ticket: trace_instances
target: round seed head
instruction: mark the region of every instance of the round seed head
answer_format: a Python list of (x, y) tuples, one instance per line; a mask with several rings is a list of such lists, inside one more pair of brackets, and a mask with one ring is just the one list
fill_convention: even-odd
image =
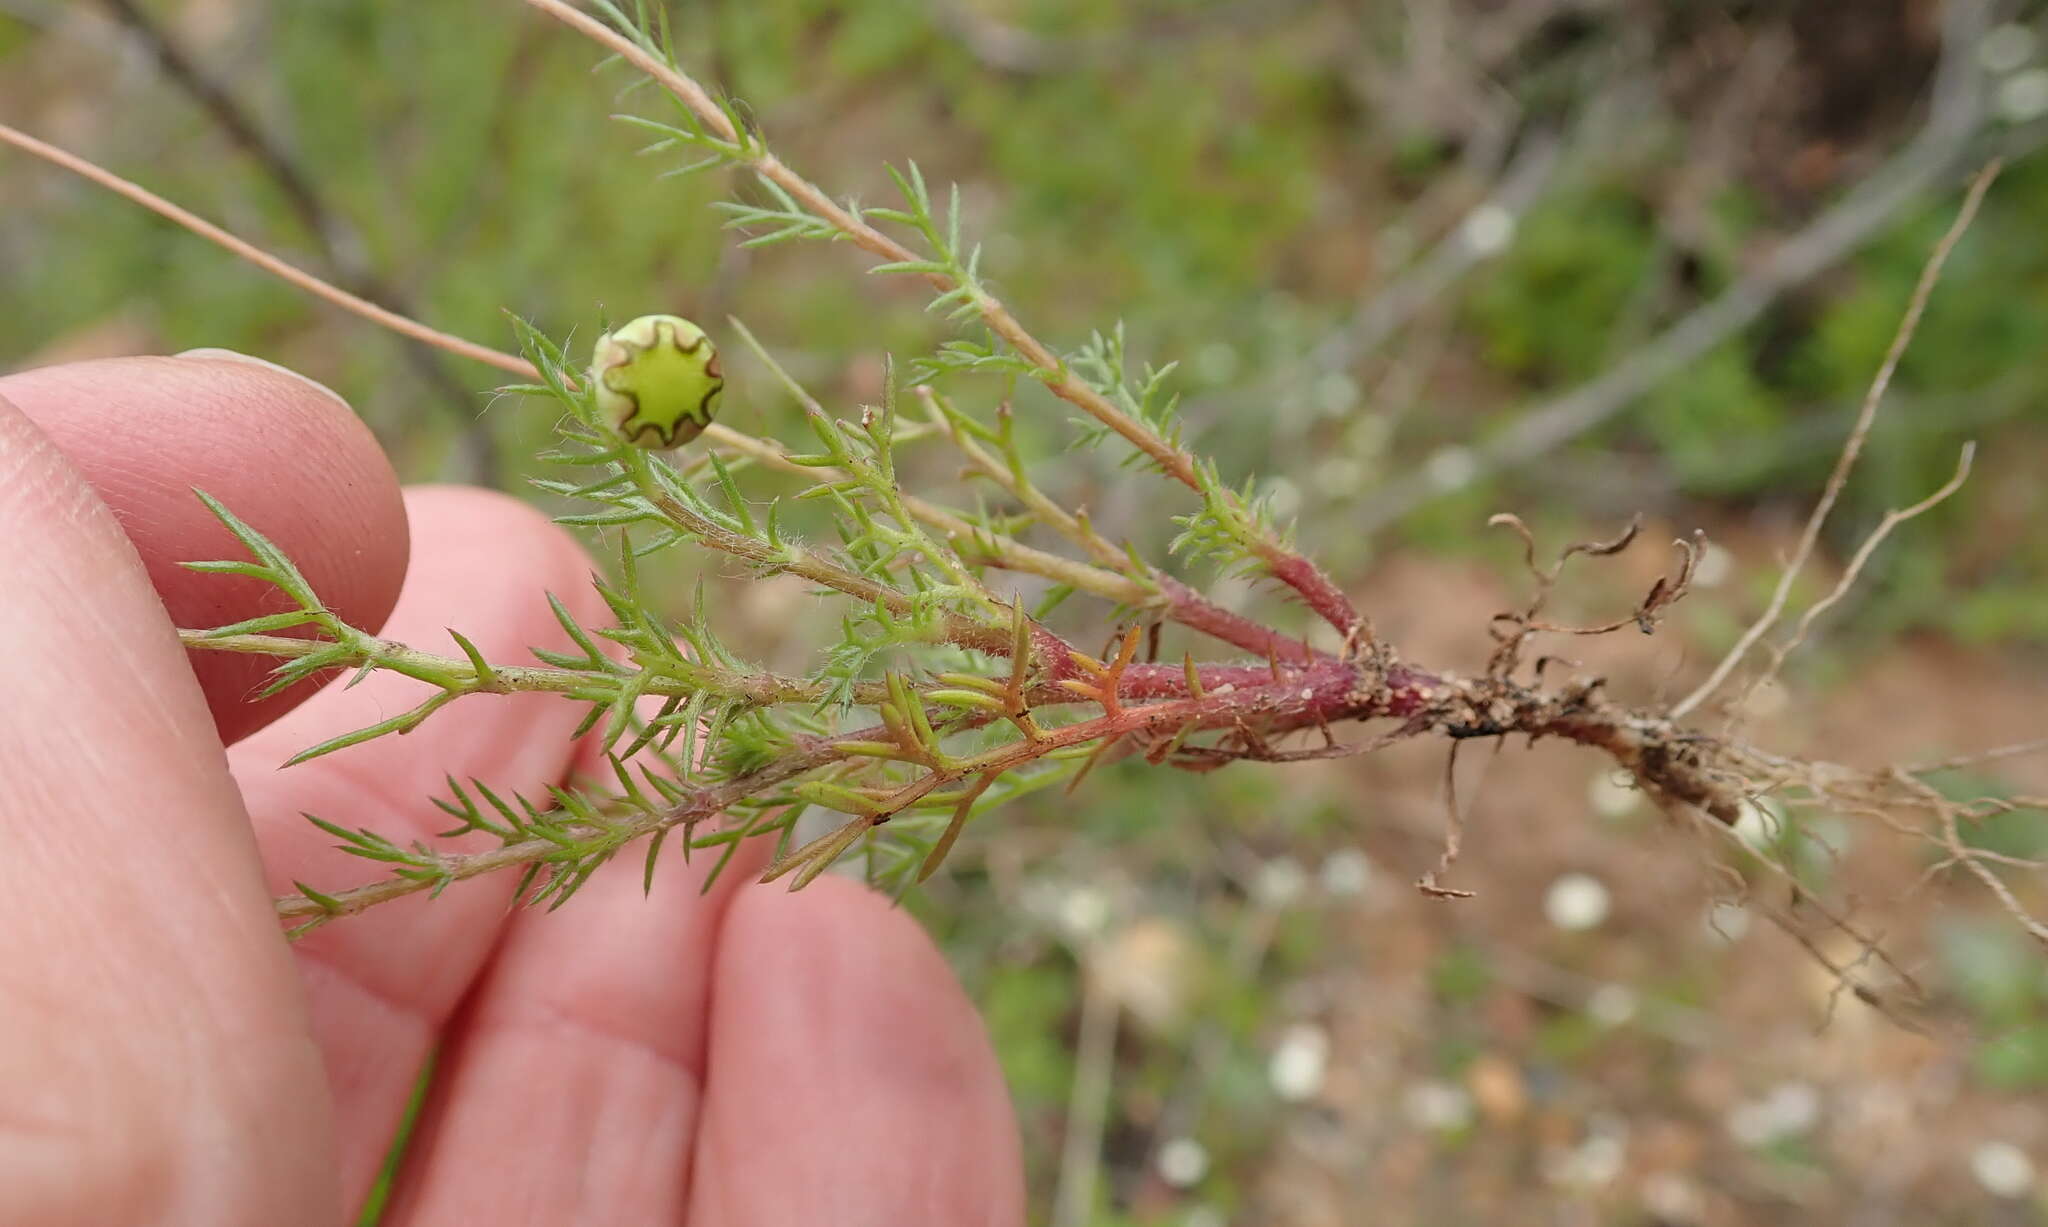
[(715, 346), (699, 326), (681, 317), (657, 314), (639, 317), (600, 336), (594, 348), (591, 373), (596, 405), (623, 437), (637, 446), (665, 449), (680, 446), (697, 437), (712, 421), (724, 383)]

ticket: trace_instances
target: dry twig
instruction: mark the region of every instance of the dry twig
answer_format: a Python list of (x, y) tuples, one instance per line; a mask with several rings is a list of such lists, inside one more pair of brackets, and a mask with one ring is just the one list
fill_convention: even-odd
[[(1825, 523), (1856, 464), (1876, 414), (1897, 367), (1913, 337), (1948, 256), (1972, 222), (1985, 195), (2002, 166), (1994, 161), (1976, 175), (1957, 215), (1927, 261), (1887, 353), (1862, 402), (1857, 419), (1823, 491), (1763, 613), (1748, 628), (1698, 688), (1670, 708), (1673, 718), (1683, 718), (1714, 692), (1781, 616), (1792, 588), (1812, 554)], [(1906, 519), (1946, 498), (1967, 471), (1966, 465), (1955, 481), (1907, 515)], [(1889, 517), (1880, 534), (1888, 532), (1894, 521)]]
[[(188, 54), (156, 19), (133, 0), (102, 0), (117, 20), (149, 50), (170, 82), (186, 93), (209, 119), (246, 154), (279, 191), (298, 223), (320, 246), (341, 283), (366, 298), (389, 303), (399, 314), (416, 315), (405, 292), (377, 273), (361, 235), (347, 219), (330, 207), (305, 169), (223, 83)], [(442, 364), (431, 346), (416, 344), (401, 347), (407, 361), (464, 426), (461, 435), (467, 480), (496, 486), (498, 465), (493, 437), (477, 423), (470, 407), (475, 395)]]
[(1810, 224), (1778, 246), (1766, 263), (1738, 278), (1721, 295), (1682, 318), (1597, 378), (1515, 414), (1512, 424), (1483, 443), (1455, 449), (1454, 463), (1419, 465), (1411, 476), (1392, 482), (1361, 509), (1348, 514), (1348, 521), (1366, 533), (1393, 524), (1422, 503), (1465, 487), (1497, 471), (1528, 465), (1609, 421), (1650, 390), (1762, 316), (1779, 297), (1846, 257), (1938, 182), (1962, 156), (1982, 123), (1983, 108), (1976, 50), (1990, 10), (1986, 0), (1957, 0), (1945, 7), (1942, 65), (1937, 69), (1926, 125), (1898, 154)]

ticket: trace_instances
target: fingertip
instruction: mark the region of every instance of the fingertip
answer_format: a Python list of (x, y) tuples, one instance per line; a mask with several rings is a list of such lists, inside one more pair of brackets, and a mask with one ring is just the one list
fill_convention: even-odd
[[(246, 558), (247, 551), (192, 493), (202, 489), (279, 546), (299, 568), (325, 605), (356, 626), (377, 627), (389, 613), (406, 571), (408, 532), (395, 474), (368, 428), (329, 390), (280, 367), (223, 351), (201, 351), (187, 356), (104, 359), (35, 369), (0, 379), (0, 394), (17, 404), (89, 482), (131, 539), (173, 623), (194, 628), (221, 625), (290, 608), (282, 593), (257, 579), (192, 573), (181, 562)], [(309, 681), (268, 699), (252, 701), (273, 662), (259, 657), (195, 651), (190, 658), (223, 742), (231, 742), (296, 704), (317, 686)]]
[(182, 351), (172, 356), (176, 360), (191, 362), (213, 362), (258, 369), (287, 379), (328, 398), (345, 411), (350, 411), (346, 400), (329, 386), (292, 369), (259, 357), (220, 347), (199, 347)]
[[(714, 983), (710, 1071), (692, 1209), (716, 1221), (752, 1215), (759, 1221), (1009, 1225), (1023, 1222), (1022, 1170), (1016, 1125), (1001, 1072), (982, 1022), (940, 953), (912, 917), (860, 883), (830, 875), (793, 894), (773, 885), (740, 891), (728, 910)], [(779, 1138), (772, 1154), (756, 1144), (762, 1135)], [(805, 1172), (802, 1182), (777, 1176), (792, 1170)]]

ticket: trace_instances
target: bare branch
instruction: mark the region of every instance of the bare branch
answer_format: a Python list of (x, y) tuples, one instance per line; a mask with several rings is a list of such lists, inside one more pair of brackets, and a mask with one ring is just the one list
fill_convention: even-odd
[(1927, 123), (1900, 153), (1798, 233), (1779, 245), (1766, 263), (1734, 281), (1719, 297), (1691, 312), (1597, 378), (1517, 414), (1512, 424), (1486, 441), (1456, 449), (1456, 464), (1423, 465), (1350, 515), (1350, 522), (1366, 533), (1385, 527), (1425, 502), (1466, 487), (1496, 471), (1525, 466), (1607, 422), (1666, 379), (1762, 316), (1779, 297), (1851, 254), (1948, 173), (1981, 126), (1983, 111), (1975, 52), (1989, 6), (1984, 0), (1956, 0), (1946, 6), (1943, 61), (1937, 72)]
[(2048, 926), (2026, 909), (2001, 877), (1984, 862), (1984, 854), (1964, 843), (1958, 824), (1958, 806), (1945, 805), (1940, 809), (1941, 843), (1958, 862), (1987, 889), (2005, 910), (2044, 948), (2048, 948)]
[(1994, 160), (1974, 178), (1955, 219), (1927, 261), (1890, 346), (1864, 398), (1857, 419), (1823, 491), (1765, 609), (1698, 688), (1671, 708), (1673, 718), (1683, 718), (1716, 690), (1782, 614), (1792, 588), (1816, 546), (1821, 531), (1859, 457), (1877, 411), (1904, 352), (1911, 341), (1948, 256), (1968, 228), (2002, 164)]
[(1344, 370), (1365, 359), (1473, 269), (1505, 248), (1487, 242), (1486, 230), (1496, 227), (1512, 227), (1540, 196), (1560, 160), (1561, 140), (1555, 133), (1541, 132), (1528, 136), (1487, 198), (1467, 213), (1446, 236), (1357, 307), (1349, 319), (1321, 341), (1291, 376), (1304, 379), (1316, 372)]
[(1907, 773), (1915, 776), (1975, 766), (2008, 758), (2048, 751), (2048, 737), (2044, 737), (1914, 765), (1904, 768)]
[(0, 141), (89, 180), (132, 201), (305, 292), (399, 334), (449, 352), (531, 379), (538, 373), (522, 359), (426, 326), (341, 288), (275, 256), (142, 187), (87, 160), (1, 123)]
[(1863, 542), (1844, 571), (1833, 590), (1803, 612), (1791, 636), (1785, 642), (1772, 646), (1770, 663), (1746, 685), (1734, 705), (1738, 709), (1756, 687), (1776, 677), (1785, 660), (1805, 639), (1814, 622), (1848, 593), (1877, 549), (1898, 525), (1915, 518), (1944, 502), (1960, 490), (1969, 477), (1975, 446), (1974, 442), (1963, 445), (1954, 474), (1937, 490), (1909, 507), (1888, 511), (1880, 524)]
[[(115, 17), (151, 51), (167, 79), (190, 96), (202, 111), (242, 150), (277, 188), (301, 226), (321, 247), (345, 286), (364, 297), (389, 303), (400, 315), (416, 314), (405, 293), (379, 275), (356, 228), (328, 205), (305, 170), (224, 85), (183, 50), (165, 29), (134, 0), (103, 0)], [(433, 388), (463, 425), (462, 444), (472, 480), (496, 486), (498, 466), (493, 439), (468, 410), (474, 395), (433, 354), (432, 346), (404, 345), (401, 350), (420, 378)]]

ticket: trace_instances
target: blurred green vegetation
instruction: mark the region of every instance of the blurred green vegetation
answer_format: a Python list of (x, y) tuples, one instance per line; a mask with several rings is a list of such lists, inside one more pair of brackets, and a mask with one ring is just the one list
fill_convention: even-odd
[[(1637, 509), (1677, 526), (1706, 523), (1753, 547), (1811, 503), (1959, 191), (1951, 177), (1838, 268), (1778, 300), (1765, 318), (1561, 453), (1429, 505), (1379, 540), (1346, 529), (1348, 508), (1440, 447), (1496, 432), (1530, 402), (1592, 377), (1721, 289), (1907, 138), (1925, 79), (1925, 40), (1902, 47), (1890, 104), (1848, 134), (1814, 121), (1795, 99), (1841, 87), (1838, 68), (1797, 32), (1816, 7), (1626, 3), (1542, 22), (1489, 64), (1428, 77), (1410, 60), (1399, 6), (1182, 0), (710, 0), (672, 6), (684, 59), (743, 103), (785, 159), (834, 191), (880, 201), (886, 163), (916, 158), (932, 181), (958, 180), (999, 291), (1043, 336), (1069, 349), (1122, 317), (1138, 355), (1181, 364), (1196, 445), (1277, 488), (1305, 543), (1348, 581), (1392, 553), (1503, 560), (1484, 515), (1511, 506), (1557, 533), (1605, 530)], [(1161, 917), (1191, 960), (1157, 1024), (1125, 1020), (1097, 1223), (1227, 1223), (1261, 1205), (1264, 1165), (1322, 1139), (1274, 1095), (1268, 1054), (1288, 1020), (1334, 1013), (1328, 983), (1386, 975), (1414, 1008), (1379, 1032), (1404, 1076), (1458, 1084), (1485, 1054), (1515, 1052), (1536, 1101), (1582, 1107), (1600, 1068), (1628, 1071), (1618, 1103), (1677, 1100), (1697, 1053), (1683, 1028), (1603, 1022), (1580, 998), (1505, 977), (1499, 935), (1432, 904), (1359, 904), (1407, 882), (1339, 889), (1359, 845), (1371, 864), (1428, 864), (1435, 768), (1401, 796), (1362, 792), (1355, 776), (1244, 768), (1195, 778), (1114, 766), (1089, 780), (1087, 805), (1035, 800), (964, 840), (957, 869), (914, 898), (985, 1012), (1017, 1102), (1041, 1205), (1056, 1175), (1086, 959), (1120, 920)], [(578, 42), (510, 4), (468, 0), (304, 0), (291, 4), (150, 4), (297, 158), (330, 206), (362, 231), (370, 264), (438, 328), (505, 345), (509, 309), (557, 336), (594, 337), (598, 317), (672, 310), (709, 323), (738, 315), (832, 406), (877, 397), (881, 354), (915, 357), (943, 335), (918, 294), (868, 279), (847, 249), (737, 251), (708, 207), (730, 183), (670, 176), (608, 112), (650, 104)], [(1948, 477), (1963, 440), (1982, 441), (1976, 478), (1955, 500), (1897, 534), (1825, 650), (1849, 655), (1917, 630), (2008, 653), (2038, 669), (2048, 617), (2048, 158), (2011, 164), (1949, 268), (1827, 541), (1840, 558), (1887, 508), (1916, 501)], [(232, 346), (305, 369), (360, 407), (410, 478), (451, 473), (461, 432), (489, 432), (515, 488), (550, 426), (511, 401), (485, 408), (492, 373), (450, 367), (476, 395), (451, 405), (379, 337), (122, 201), (0, 152), (0, 367), (92, 347)], [(316, 269), (326, 262), (267, 176), (89, 8), (0, 5), (0, 113)], [(1337, 370), (1307, 357), (1487, 195), (1486, 106), (1561, 124), (1566, 154), (1505, 250), (1439, 295), (1380, 350)], [(1942, 929), (1934, 950), (1989, 1039), (1971, 1055), (1973, 1076), (1995, 1091), (2048, 1084), (2048, 990), (2035, 949), (1969, 922)], [(1744, 969), (1702, 946), (1690, 913), (1643, 919), (1627, 949), (1528, 936), (1575, 984), (1606, 977), (1630, 986), (1646, 1019), (1691, 1018), (1740, 985)], [(1792, 57), (1753, 121), (1771, 127), (1702, 162), (1717, 98), (1699, 101), (1700, 9), (1713, 9), (1738, 47), (1790, 38)], [(1100, 456), (1066, 454), (1044, 481), (1115, 533), (1155, 548), (1170, 534), (1153, 489)], [(750, 359), (732, 345), (729, 419), (773, 434), (797, 419)], [(1148, 1166), (1168, 1109), (1207, 1147), (1206, 1175), (1168, 1190)], [(802, 659), (801, 608), (772, 608), (751, 645), (771, 660)], [(1051, 400), (1016, 389), (1028, 443), (1054, 453), (1072, 438)], [(1756, 583), (1686, 618), (1706, 641), (1729, 641)], [(1311, 882), (1299, 896), (1262, 897), (1260, 874), (1285, 863)], [(1802, 181), (1783, 170), (1788, 149), (1840, 168)], [(1500, 1020), (1525, 990), (1540, 1005), (1521, 1031)], [(1687, 213), (1674, 182), (1704, 174), (1703, 204)], [(714, 571), (715, 592), (745, 612), (750, 595)], [(1540, 881), (1501, 901), (1535, 912)], [(1465, 1125), (1441, 1129), (1446, 1154), (1474, 1137)], [(1768, 1205), (1775, 1185), (1730, 1160)], [(1527, 1182), (1534, 1149), (1500, 1160)], [(1077, 897), (1109, 919), (1076, 923)]]

